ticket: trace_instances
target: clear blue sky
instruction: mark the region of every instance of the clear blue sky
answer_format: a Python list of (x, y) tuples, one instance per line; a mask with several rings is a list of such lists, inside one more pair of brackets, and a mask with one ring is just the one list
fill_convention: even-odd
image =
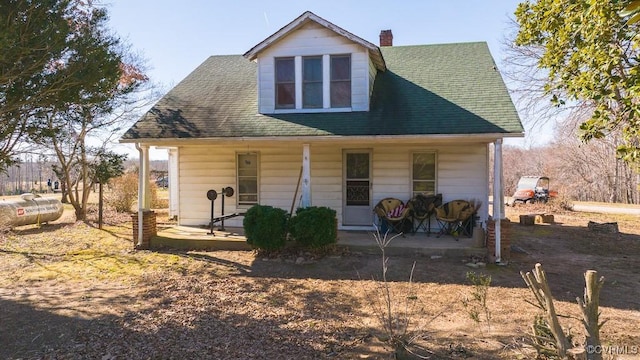
[(117, 34), (128, 41), (148, 62), (150, 78), (168, 87), (179, 82), (208, 57), (212, 55), (242, 54), (307, 10), (377, 45), (380, 30), (392, 29), (394, 37), (394, 45), (406, 45), (486, 41), (499, 67), (502, 62), (501, 41), (510, 29), (508, 18), (512, 16), (520, 0), (465, 0), (459, 1), (441, 0), (387, 1), (311, 0), (283, 1), (263, 0), (185, 0), (181, 1), (153, 0), (105, 0), (110, 14), (110, 25)]
[(395, 1), (301, 0), (295, 1), (191, 0), (176, 1), (156, 0), (107, 0), (111, 27), (122, 37), (128, 40), (136, 51), (140, 51), (149, 62), (151, 78), (167, 85), (179, 82), (210, 55), (242, 54), (307, 10), (371, 42), (378, 44), (378, 36), (381, 29), (393, 29), (394, 45), (408, 45), (478, 41), (487, 41), (497, 63), (501, 63), (500, 41), (508, 29), (508, 16), (512, 16), (520, 0), (479, 0), (453, 1), (447, 0)]

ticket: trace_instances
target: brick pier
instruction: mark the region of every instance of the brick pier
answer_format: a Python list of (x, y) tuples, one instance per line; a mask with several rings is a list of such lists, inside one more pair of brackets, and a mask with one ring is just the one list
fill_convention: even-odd
[[(508, 219), (503, 219), (501, 222), (501, 260), (506, 260), (507, 262), (510, 258), (510, 233), (511, 221)], [(489, 261), (494, 262), (496, 258), (495, 249), (495, 222), (492, 218), (487, 221), (487, 238), (486, 242), (488, 253)]]
[(138, 247), (138, 213), (131, 214), (133, 226), (133, 239), (134, 249), (150, 249), (150, 242), (151, 238), (157, 235), (156, 219), (156, 215), (154, 211), (143, 211), (143, 229), (142, 244)]

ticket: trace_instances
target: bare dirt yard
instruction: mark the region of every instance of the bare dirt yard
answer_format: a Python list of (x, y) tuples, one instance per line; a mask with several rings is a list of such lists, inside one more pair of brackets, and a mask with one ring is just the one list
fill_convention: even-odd
[[(102, 231), (91, 224), (75, 223), (67, 215), (53, 225), (20, 227), (0, 234), (0, 359), (387, 359), (391, 357), (378, 317), (382, 296), (380, 287), (381, 257), (340, 249), (322, 257), (306, 254), (302, 265), (295, 262), (298, 255), (264, 258), (251, 251), (133, 251), (129, 216), (111, 217)], [(518, 214), (551, 210), (521, 206), (507, 209), (507, 214), (514, 222), (509, 230), (513, 248), (508, 265), (471, 268), (465, 265), (471, 259), (414, 255), (392, 256), (388, 262), (388, 283), (393, 311), (409, 313), (409, 330), (416, 335), (413, 349), (430, 359), (536, 359), (529, 333), (537, 309), (526, 301), (534, 301), (518, 272), (530, 270), (540, 261), (547, 272), (556, 303), (564, 327), (570, 328), (576, 343), (584, 339), (576, 298), (583, 295), (583, 271), (593, 269), (606, 278), (601, 296), (602, 342), (611, 353), (604, 358), (637, 359), (640, 341), (640, 221), (637, 216), (564, 212), (554, 212), (555, 224), (518, 225)], [(472, 320), (465, 302), (478, 289), (466, 279), (469, 271), (493, 277), (487, 295), (488, 322), (482, 311), (478, 322)], [(617, 234), (593, 233), (587, 227), (588, 221), (617, 221), (621, 232)], [(408, 280), (415, 261), (413, 281)]]

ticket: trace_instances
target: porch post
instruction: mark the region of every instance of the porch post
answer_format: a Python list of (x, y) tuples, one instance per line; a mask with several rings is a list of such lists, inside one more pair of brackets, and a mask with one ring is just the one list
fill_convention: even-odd
[(168, 148), (168, 171), (167, 178), (168, 182), (169, 198), (169, 216), (172, 218), (177, 218), (179, 213), (179, 171), (178, 160), (179, 152), (178, 148)]
[(150, 180), (149, 148), (149, 145), (141, 145), (142, 155), (140, 161), (140, 168), (139, 173), (142, 177), (141, 181), (142, 187), (141, 186), (142, 196), (142, 204), (141, 209), (145, 210), (149, 210), (151, 206)]
[(496, 263), (501, 263), (501, 221), (504, 217), (502, 206), (504, 195), (503, 196), (502, 175), (502, 139), (497, 139), (494, 144), (494, 178), (493, 201), (493, 215), (495, 230), (495, 258)]
[(151, 239), (156, 236), (157, 232), (156, 223), (156, 214), (150, 210), (151, 199), (149, 175), (150, 171), (149, 162), (149, 145), (134, 144), (139, 153), (138, 199), (138, 210), (137, 215), (132, 215), (133, 227), (133, 231), (134, 249), (149, 249), (151, 246)]
[(300, 207), (305, 208), (311, 206), (311, 190), (310, 167), (310, 148), (308, 143), (303, 145), (302, 180), (302, 191), (301, 198)]
[[(142, 145), (136, 142), (135, 146), (139, 153), (139, 167), (138, 190), (138, 205), (137, 222), (135, 219), (133, 224), (134, 240), (137, 236), (137, 241), (134, 245), (134, 248), (139, 249), (147, 248), (149, 245), (149, 240), (151, 233), (155, 231), (155, 226), (145, 226), (145, 212), (148, 212), (150, 205), (149, 178), (149, 147), (146, 145)], [(148, 216), (147, 219), (155, 225), (155, 215), (153, 216)], [(147, 229), (147, 234), (145, 234), (145, 229)]]

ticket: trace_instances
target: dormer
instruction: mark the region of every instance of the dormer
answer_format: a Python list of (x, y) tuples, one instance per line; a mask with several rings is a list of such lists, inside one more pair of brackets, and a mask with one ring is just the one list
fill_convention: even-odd
[(335, 25), (311, 12), (307, 11), (244, 54), (247, 59), (257, 62), (258, 100), (259, 112), (263, 114), (368, 111), (376, 73), (387, 69), (379, 47)]

